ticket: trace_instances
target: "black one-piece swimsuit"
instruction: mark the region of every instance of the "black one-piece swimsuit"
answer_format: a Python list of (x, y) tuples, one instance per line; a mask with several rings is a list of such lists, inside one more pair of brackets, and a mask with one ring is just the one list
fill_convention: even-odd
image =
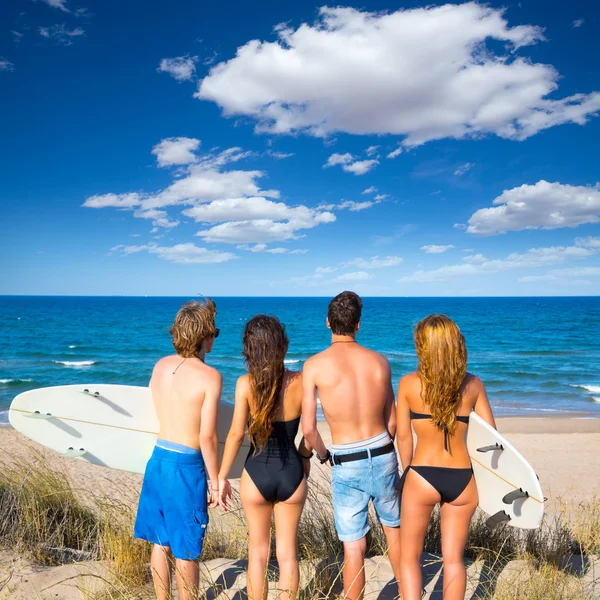
[(300, 417), (290, 421), (276, 421), (273, 425), (273, 430), (264, 448), (260, 452), (253, 444), (246, 460), (245, 469), (263, 497), (269, 502), (284, 501), (290, 498), (300, 485), (304, 476), (302, 459), (297, 450), (295, 443), (295, 439), (299, 429)]

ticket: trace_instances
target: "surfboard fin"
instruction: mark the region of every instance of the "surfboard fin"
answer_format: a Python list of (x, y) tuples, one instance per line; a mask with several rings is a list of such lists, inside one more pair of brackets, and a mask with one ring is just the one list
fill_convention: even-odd
[(53, 417), (54, 416), (49, 413), (42, 413), (39, 411), (32, 412), (34, 413), (24, 415), (28, 418), (46, 420), (53, 418)]
[(520, 488), (506, 494), (503, 498), (503, 503), (511, 505), (515, 501), (522, 498), (528, 498), (529, 496), (528, 492), (524, 491)]
[(488, 529), (492, 529), (502, 522), (507, 522), (511, 520), (511, 517), (503, 510), (497, 512), (486, 520), (485, 524)]
[(61, 455), (64, 457), (75, 458), (84, 456), (88, 452), (83, 448), (78, 449), (80, 450), (76, 450), (72, 447), (69, 447), (69, 448), (66, 452)]
[(478, 448), (477, 447), (477, 452), (485, 453), (488, 452), (498, 450), (504, 451), (504, 447), (500, 444), (499, 443), (495, 443), (495, 444)]

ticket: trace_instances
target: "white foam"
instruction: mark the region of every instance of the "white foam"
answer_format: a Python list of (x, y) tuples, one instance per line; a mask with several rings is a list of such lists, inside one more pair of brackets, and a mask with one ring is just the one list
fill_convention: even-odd
[(589, 392), (592, 393), (600, 393), (600, 385), (573, 385), (570, 387), (575, 387), (584, 389)]
[(0, 379), (0, 384), (22, 383), (32, 382), (34, 380), (30, 379), (21, 379), (17, 378), (13, 379), (7, 378), (9, 379)]
[(57, 363), (67, 367), (71, 367), (75, 368), (91, 366), (97, 363), (92, 360), (76, 361), (61, 361), (55, 360), (51, 362)]
[(69, 345), (69, 349), (73, 349), (77, 347), (76, 345)]
[(301, 360), (297, 359), (285, 359), (284, 362), (284, 364), (295, 364), (301, 362)]
[(595, 402), (596, 402), (600, 403), (600, 397), (594, 397), (591, 399)]

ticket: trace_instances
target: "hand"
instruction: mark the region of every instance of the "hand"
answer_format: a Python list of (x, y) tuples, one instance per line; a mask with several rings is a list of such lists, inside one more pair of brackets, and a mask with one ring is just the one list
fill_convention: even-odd
[(308, 479), (310, 475), (311, 464), (310, 459), (311, 458), (302, 458), (304, 474), (306, 479)]
[(220, 505), (219, 504), (219, 488), (217, 487), (212, 487), (212, 483), (209, 489), (209, 498), (208, 507), (211, 508), (215, 508)]
[(233, 499), (233, 494), (231, 486), (227, 479), (219, 479), (219, 502), (223, 510), (227, 511), (230, 507), (230, 503), (229, 501)]

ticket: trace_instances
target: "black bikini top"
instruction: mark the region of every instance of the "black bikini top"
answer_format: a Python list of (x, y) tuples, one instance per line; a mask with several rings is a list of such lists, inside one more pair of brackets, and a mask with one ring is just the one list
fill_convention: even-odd
[[(411, 420), (431, 419), (431, 414), (419, 413), (414, 412), (410, 409), (410, 416)], [(449, 434), (447, 428), (444, 428), (444, 447), (446, 452), (449, 452), (448, 437)], [(469, 423), (469, 416), (457, 416), (457, 421), (467, 424)]]

